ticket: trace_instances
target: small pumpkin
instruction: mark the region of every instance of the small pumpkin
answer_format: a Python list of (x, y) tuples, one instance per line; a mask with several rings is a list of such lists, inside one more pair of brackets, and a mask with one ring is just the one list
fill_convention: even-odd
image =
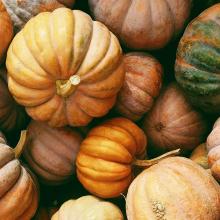
[(38, 199), (38, 188), (36, 184), (36, 180), (32, 176), (26, 169), (26, 168), (22, 166), (20, 162), (17, 158), (20, 154), (20, 148), (24, 143), (25, 137), (25, 133), (22, 133), (20, 141), (15, 149), (10, 148), (1, 138), (0, 149), (0, 195), (1, 199), (0, 204), (0, 219), (15, 220), (15, 219), (30, 220), (34, 215), (37, 209), (39, 197)]
[(153, 104), (155, 99), (159, 94), (161, 88), (162, 82), (162, 74), (163, 72), (162, 67), (158, 60), (146, 53), (135, 52), (137, 53), (129, 53), (125, 55), (123, 60), (125, 68), (125, 80), (123, 85), (118, 95), (117, 103), (115, 107), (118, 112), (123, 116), (135, 121), (139, 120), (143, 115), (150, 110)]
[(79, 149), (82, 138), (79, 132), (68, 127), (64, 128), (52, 128), (44, 123), (33, 121), (32, 120), (28, 127), (27, 140), (24, 149), (23, 153), (24, 157), (29, 165), (35, 173), (39, 176), (40, 180), (47, 184), (60, 184), (69, 180), (75, 171), (75, 159)]
[(132, 183), (129, 188), (126, 201), (126, 211), (128, 220), (163, 220), (167, 219), (190, 220), (188, 219), (196, 220), (200, 219), (215, 220), (220, 219), (220, 187), (211, 175), (205, 170), (189, 159), (181, 157), (174, 157), (172, 158), (168, 158), (163, 160), (157, 164), (143, 171)]
[(179, 44), (177, 54), (175, 68), (175, 76), (177, 81), (186, 94), (189, 99), (194, 106), (201, 109), (203, 111), (209, 113), (219, 113), (220, 109), (220, 78), (219, 74), (220, 62), (219, 63), (220, 55), (218, 52), (220, 45), (220, 28), (219, 24), (220, 8), (220, 4), (216, 4), (203, 12), (194, 20), (190, 23), (186, 29), (184, 34)]
[(69, 220), (89, 220), (93, 219), (98, 220), (124, 220), (123, 215), (119, 208), (115, 205), (112, 203), (105, 201), (100, 200), (100, 199), (93, 196), (87, 195), (89, 196), (83, 196), (76, 200), (69, 200), (64, 203), (61, 207), (58, 212), (53, 215), (51, 220), (64, 220), (62, 219)]
[(126, 0), (117, 1), (113, 0), (89, 0), (91, 10), (97, 20), (102, 22), (114, 32), (128, 47), (136, 49), (157, 49), (162, 48), (183, 29), (185, 23), (190, 14), (191, 4), (191, 0), (143, 0), (134, 1)]
[(150, 154), (159, 154), (172, 149), (179, 148), (183, 150), (191, 150), (193, 149), (205, 140), (206, 135), (208, 126), (206, 121), (202, 115), (199, 112), (195, 111), (185, 97), (180, 89), (175, 83), (170, 83), (161, 93), (155, 104), (151, 110), (146, 116), (143, 123), (143, 128), (148, 137), (149, 143)]
[(94, 21), (85, 13), (78, 10), (73, 11), (66, 8), (61, 8), (51, 12), (44, 12), (31, 19), (19, 33), (14, 38), (9, 48), (6, 62), (8, 71), (8, 79), (9, 89), (18, 103), (25, 106), (28, 114), (35, 120), (44, 121), (54, 127), (61, 127), (66, 125), (77, 126), (85, 126), (95, 117), (100, 117), (108, 113), (115, 103), (117, 94), (123, 84), (124, 76), (124, 71), (122, 59), (122, 51), (119, 43), (117, 39), (104, 25), (99, 22)]

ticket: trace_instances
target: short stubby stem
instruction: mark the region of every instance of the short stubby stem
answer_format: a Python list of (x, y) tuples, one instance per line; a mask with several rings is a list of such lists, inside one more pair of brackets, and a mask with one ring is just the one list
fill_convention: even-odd
[(24, 130), (22, 131), (21, 132), (21, 133), (19, 141), (15, 148), (14, 147), (15, 158), (19, 158), (23, 151), (24, 150), (27, 136), (27, 132), (28, 131)]

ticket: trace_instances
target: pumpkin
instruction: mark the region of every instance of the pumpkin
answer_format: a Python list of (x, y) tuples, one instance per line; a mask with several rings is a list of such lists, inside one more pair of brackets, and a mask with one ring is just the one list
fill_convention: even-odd
[(175, 68), (175, 73), (176, 79), (179, 84), (186, 94), (188, 98), (194, 106), (208, 113), (219, 113), (220, 109), (220, 77), (218, 74), (220, 66), (218, 49), (220, 46), (220, 28), (219, 24), (220, 8), (220, 4), (217, 4), (206, 10), (194, 20), (189, 24), (179, 44), (177, 54)]
[(100, 199), (93, 196), (87, 195), (89, 196), (83, 196), (76, 200), (69, 200), (64, 203), (61, 207), (58, 212), (53, 215), (51, 220), (64, 220), (62, 219), (69, 220), (89, 220), (93, 219), (98, 220), (122, 220), (124, 219), (122, 213), (119, 208), (112, 203), (100, 200)]
[(143, 126), (144, 131), (147, 135), (149, 142), (149, 153), (153, 155), (162, 153), (176, 148), (180, 148), (185, 151), (193, 149), (205, 140), (205, 138), (208, 126), (206, 121), (202, 115), (198, 112), (193, 109), (190, 104), (187, 100), (178, 86), (174, 82), (164, 89), (159, 97), (156, 101), (154, 106), (144, 119)]
[(171, 158), (168, 158), (163, 160), (157, 164), (143, 171), (132, 183), (129, 188), (126, 201), (126, 211), (128, 220), (163, 220), (167, 219), (190, 220), (188, 219), (196, 220), (200, 219), (215, 220), (220, 219), (220, 186), (208, 172), (189, 159), (178, 157)]
[(7, 12), (1, 0), (0, 1), (0, 36), (0, 64), (2, 63), (3, 59), (10, 42), (11, 42), (13, 35), (13, 28), (12, 23), (10, 17)]
[(110, 28), (128, 47), (136, 49), (147, 49), (149, 50), (162, 48), (183, 29), (185, 23), (190, 14), (191, 0), (139, 0), (135, 1), (125, 0), (118, 1), (110, 0), (109, 1), (103, 0), (89, 0), (91, 10), (97, 20), (102, 22)]
[(161, 64), (153, 57), (148, 54), (144, 53), (136, 52), (138, 53), (129, 53), (125, 55), (123, 60), (125, 68), (125, 80), (123, 86), (120, 90), (115, 108), (121, 115), (135, 121), (139, 120), (143, 115), (150, 110), (154, 102), (154, 100), (159, 94), (162, 83), (162, 74), (163, 72)]
[(33, 121), (32, 120), (28, 127), (28, 131), (26, 144), (24, 148), (23, 154), (25, 159), (34, 172), (38, 175), (41, 181), (48, 184), (60, 184), (64, 182), (69, 180), (75, 171), (75, 161), (76, 155), (79, 149), (82, 138), (79, 132), (67, 127), (63, 128), (52, 128), (44, 123)]
[(51, 12), (44, 12), (31, 19), (19, 33), (14, 38), (9, 48), (6, 62), (8, 71), (8, 79), (9, 89), (18, 103), (25, 106), (28, 114), (35, 120), (47, 122), (50, 126), (59, 127), (67, 125), (76, 126), (85, 126), (95, 117), (100, 117), (108, 113), (115, 103), (117, 94), (123, 84), (124, 76), (124, 69), (122, 59), (122, 51), (119, 43), (116, 37), (100, 22), (92, 21), (90, 17), (85, 13), (78, 10), (73, 11), (66, 8), (61, 8)]
[(15, 219), (30, 220), (34, 215), (37, 209), (38, 203), (38, 186), (36, 185), (36, 181), (24, 166), (23, 167), (18, 159), (21, 146), (24, 144), (25, 137), (25, 133), (22, 133), (21, 139), (14, 151), (12, 148), (10, 148), (1, 138), (0, 149), (0, 195), (1, 199), (0, 204), (0, 219), (15, 220)]

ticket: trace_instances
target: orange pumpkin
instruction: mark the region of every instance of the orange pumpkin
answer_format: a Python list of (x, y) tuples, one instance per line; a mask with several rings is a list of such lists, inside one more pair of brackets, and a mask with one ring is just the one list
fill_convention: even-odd
[(28, 114), (35, 120), (45, 121), (51, 126), (59, 127), (64, 125), (79, 126), (87, 125), (94, 117), (100, 117), (106, 114), (113, 106), (116, 100), (116, 96), (123, 83), (124, 77), (124, 71), (122, 59), (122, 51), (119, 43), (116, 37), (101, 23), (94, 21), (85, 13), (78, 10), (72, 11), (66, 8), (60, 8), (51, 13), (49, 12), (42, 13), (31, 19), (19, 33), (14, 38), (9, 48), (6, 62), (8, 71), (8, 77), (9, 89), (18, 103), (25, 106)]

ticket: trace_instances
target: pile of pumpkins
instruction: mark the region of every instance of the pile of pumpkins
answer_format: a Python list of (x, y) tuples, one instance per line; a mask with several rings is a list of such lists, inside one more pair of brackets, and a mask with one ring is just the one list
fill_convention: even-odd
[(0, 220), (126, 220), (220, 220), (220, 215), (220, 107), (220, 5), (219, 1), (176, 0), (13, 0), (0, 0), (0, 167)]

